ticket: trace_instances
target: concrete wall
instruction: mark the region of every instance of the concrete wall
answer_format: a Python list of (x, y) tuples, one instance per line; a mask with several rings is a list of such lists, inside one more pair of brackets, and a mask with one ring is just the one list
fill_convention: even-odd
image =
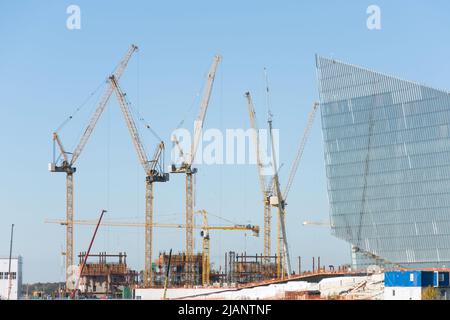
[[(204, 299), (221, 300), (249, 300), (270, 299), (283, 298), (286, 291), (318, 291), (318, 285), (314, 283), (309, 283), (302, 281), (290, 281), (286, 283), (278, 284), (263, 285), (251, 288), (237, 289), (218, 288), (202, 289), (167, 289), (167, 297), (170, 299), (191, 299), (200, 300)], [(135, 299), (148, 300), (158, 300), (162, 298), (163, 294), (163, 289), (135, 289)]]

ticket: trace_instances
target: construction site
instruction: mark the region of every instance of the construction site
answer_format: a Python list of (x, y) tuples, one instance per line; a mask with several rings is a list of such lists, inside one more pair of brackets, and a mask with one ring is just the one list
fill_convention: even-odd
[[(223, 57), (214, 55), (205, 79), (190, 143), (186, 146), (183, 137), (171, 133), (172, 153), (170, 163), (166, 166), (166, 143), (147, 121), (137, 112), (120, 84), (120, 80), (134, 54), (140, 49), (135, 45), (131, 45), (112, 73), (107, 76), (106, 86), (75, 148), (69, 151), (64, 146), (60, 131), (73, 118), (72, 114), (53, 134), (53, 159), (48, 168), (51, 173), (64, 173), (66, 178), (65, 190), (66, 216), (62, 219), (46, 219), (46, 223), (62, 225), (65, 231), (65, 285), (58, 294), (59, 298), (162, 299), (330, 299), (375, 299), (392, 298), (400, 290), (396, 281), (404, 276), (403, 272), (418, 272), (425, 277), (432, 273), (434, 287), (441, 288), (440, 297), (447, 299), (447, 283), (449, 272), (443, 263), (429, 258), (427, 263), (419, 263), (409, 250), (405, 261), (401, 254), (393, 256), (381, 249), (373, 250), (384, 239), (367, 219), (368, 203), (373, 203), (373, 191), (370, 168), (378, 159), (372, 159), (373, 111), (365, 120), (367, 140), (362, 148), (367, 148), (367, 155), (358, 155), (359, 163), (354, 164), (353, 171), (342, 171), (347, 162), (344, 153), (361, 152), (361, 147), (349, 144), (344, 136), (351, 136), (355, 131), (346, 131), (338, 121), (348, 121), (348, 112), (342, 109), (342, 95), (349, 106), (350, 114), (355, 123), (355, 112), (367, 112), (368, 104), (374, 108), (396, 102), (380, 100), (369, 102), (358, 97), (376, 90), (365, 78), (388, 82), (384, 75), (326, 58), (315, 56), (319, 77), (321, 102), (312, 103), (283, 188), (278, 172), (282, 164), (277, 163), (277, 148), (269, 102), (269, 83), (266, 69), (264, 69), (269, 149), (271, 154), (269, 175), (262, 157), (263, 145), (251, 92), (245, 92), (242, 98), (246, 108), (242, 114), (248, 124), (251, 152), (254, 156), (261, 202), (253, 204), (260, 208), (262, 226), (223, 219), (227, 224), (210, 224), (210, 213), (205, 209), (199, 209), (195, 199), (196, 157), (201, 146), (202, 134), (218, 68)], [(77, 219), (74, 208), (76, 203), (74, 183), (78, 161), (105, 110), (115, 96), (138, 160), (145, 183), (145, 196), (142, 200), (144, 211), (140, 222), (104, 219), (105, 209), (101, 211), (98, 219), (87, 220)], [(312, 270), (304, 270), (301, 257), (291, 257), (286, 229), (287, 200), (302, 158), (319, 107), (326, 108), (322, 113), (325, 153), (331, 210), (331, 222), (305, 221), (304, 226), (331, 228), (336, 235), (351, 244), (352, 263), (340, 266), (321, 264), (321, 257), (312, 257)], [(143, 270), (135, 270), (127, 264), (127, 254), (123, 252), (91, 252), (97, 233), (111, 227), (134, 228), (144, 231)], [(158, 222), (154, 220), (155, 184), (170, 183), (170, 177), (177, 174), (184, 176), (184, 220), (177, 223)], [(249, 232), (258, 239), (261, 250), (257, 252), (241, 252), (229, 247), (220, 262), (211, 263), (211, 234), (219, 231)], [(184, 250), (174, 251), (172, 247), (154, 252), (154, 229), (181, 229), (184, 233)], [(78, 254), (78, 263), (74, 259), (74, 242), (77, 238), (75, 230), (82, 226), (95, 227), (88, 249)], [(358, 75), (355, 86), (370, 86), (366, 91), (346, 91), (347, 86), (334, 83), (342, 79), (342, 74)], [(141, 126), (157, 140), (154, 153), (151, 157), (143, 147)], [(356, 172), (361, 180), (357, 188), (361, 193), (348, 194), (345, 183), (355, 183), (344, 178)], [(388, 87), (382, 90), (427, 90), (393, 78), (400, 83), (395, 89)], [(352, 213), (345, 201), (354, 201), (360, 202)], [(195, 236), (200, 235), (201, 251), (194, 249)], [(359, 216), (359, 222), (343, 217), (342, 213)], [(395, 287), (391, 297), (387, 292), (388, 285)], [(418, 294), (411, 291), (405, 293), (409, 298)], [(410, 273), (410, 279), (414, 279), (415, 273)], [(392, 275), (385, 272), (401, 272)], [(333, 117), (336, 112), (341, 118)], [(411, 158), (408, 165), (412, 168)]]
[[(70, 151), (66, 150), (58, 130), (53, 133), (53, 160), (49, 165), (49, 171), (53, 173), (64, 173), (66, 177), (66, 217), (62, 219), (46, 219), (46, 223), (61, 224), (65, 229), (66, 240), (64, 253), (66, 270), (66, 283), (61, 296), (79, 297), (106, 296), (116, 298), (120, 296), (129, 297), (132, 289), (159, 288), (193, 288), (236, 287), (276, 280), (283, 281), (296, 273), (292, 270), (287, 242), (285, 220), (286, 200), (295, 177), (319, 104), (313, 103), (286, 185), (282, 191), (276, 169), (271, 176), (263, 173), (257, 120), (250, 92), (246, 92), (244, 96), (247, 107), (247, 115), (255, 157), (261, 195), (261, 204), (264, 226), (246, 224), (212, 225), (208, 224), (208, 210), (194, 208), (194, 177), (198, 169), (194, 167), (195, 158), (214, 85), (216, 71), (222, 59), (220, 55), (214, 56), (206, 78), (194, 127), (192, 143), (185, 151), (176, 134), (169, 137), (178, 153), (177, 161), (168, 166), (170, 172), (165, 172), (165, 144), (163, 140), (143, 118), (136, 119), (132, 109), (132, 105), (118, 82), (126, 69), (129, 61), (139, 48), (132, 44), (112, 74), (108, 76), (107, 87), (88, 123), (75, 149)], [(144, 219), (142, 223), (135, 223), (109, 220), (101, 221), (106, 210), (101, 211), (100, 219), (95, 220), (77, 220), (74, 210), (76, 200), (74, 188), (74, 178), (77, 171), (75, 165), (108, 104), (112, 96), (116, 97), (145, 177)], [(105, 226), (116, 227), (144, 228), (145, 232), (144, 270), (131, 270), (127, 265), (127, 257), (125, 253), (90, 253), (96, 234)], [(185, 221), (181, 224), (155, 223), (153, 208), (155, 183), (169, 183), (169, 175), (183, 174), (185, 178)], [(261, 236), (261, 253), (240, 253), (231, 250), (224, 255), (223, 268), (211, 269), (210, 252), (210, 233), (215, 230), (242, 231), (249, 231), (256, 237)], [(185, 250), (177, 253), (165, 252), (153, 253), (153, 228), (185, 229)], [(81, 225), (96, 226), (88, 249), (78, 255), (78, 265), (74, 260), (75, 227)], [(136, 121), (145, 121), (145, 127), (159, 140), (152, 157), (148, 155), (143, 145)], [(194, 231), (199, 231), (202, 243), (202, 251), (198, 253), (194, 252)], [(276, 243), (272, 244), (272, 210), (276, 210)], [(270, 138), (272, 138), (272, 119), (267, 121)], [(196, 225), (193, 218), (198, 215), (203, 223)], [(276, 155), (273, 155), (273, 168), (277, 168)], [(276, 152), (275, 145), (272, 139), (271, 151)], [(66, 266), (75, 266), (75, 272)], [(72, 120), (71, 115), (66, 122)]]
[[(433, 4), (380, 0), (378, 5), (358, 0), (350, 1), (221, 2), (87, 1), (40, 1), (5, 1), (0, 12), (0, 34), (5, 45), (0, 62), (0, 81), (3, 91), (0, 137), (2, 147), (0, 195), (0, 300), (450, 300), (450, 94), (446, 58), (450, 52), (448, 42), (450, 1)], [(188, 302), (171, 301), (167, 303), (188, 306)]]

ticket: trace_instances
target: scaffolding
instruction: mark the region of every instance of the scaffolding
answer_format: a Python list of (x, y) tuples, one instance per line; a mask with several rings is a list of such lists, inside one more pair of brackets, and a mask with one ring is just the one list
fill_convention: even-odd
[[(171, 259), (169, 277), (168, 284), (172, 287), (182, 287), (189, 284), (188, 277), (193, 276), (192, 283), (194, 286), (202, 284), (202, 271), (203, 257), (202, 253), (193, 254), (191, 273), (186, 270), (186, 252), (180, 252), (176, 254), (172, 254)], [(154, 287), (163, 287), (164, 285), (169, 257), (169, 254), (164, 251), (159, 253), (159, 256), (154, 266)]]
[[(122, 297), (123, 291), (138, 282), (138, 272), (129, 269), (126, 262), (127, 254), (121, 252), (118, 254), (108, 254), (105, 252), (101, 252), (97, 254), (90, 254), (88, 259), (98, 258), (96, 262), (87, 262), (81, 276), (80, 287), (79, 287), (81, 295), (88, 296), (100, 296), (104, 295), (118, 298)], [(80, 266), (84, 262), (85, 252), (81, 252), (78, 256)], [(108, 261), (108, 260), (116, 257), (117, 261)]]
[(247, 252), (239, 254), (233, 251), (231, 251), (225, 254), (225, 267), (226, 281), (230, 284), (234, 283), (237, 284), (242, 284), (262, 281), (277, 278), (277, 255), (265, 256), (263, 254), (247, 255)]

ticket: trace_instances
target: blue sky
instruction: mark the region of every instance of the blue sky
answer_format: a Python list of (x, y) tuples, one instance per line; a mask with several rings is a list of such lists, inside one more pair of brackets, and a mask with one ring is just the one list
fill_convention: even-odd
[[(122, 87), (135, 107), (168, 143), (171, 131), (184, 119), (185, 127), (191, 129), (198, 107), (196, 98), (214, 54), (219, 52), (224, 58), (218, 70), (205, 128), (248, 128), (248, 120), (243, 92), (252, 91), (261, 128), (265, 119), (263, 67), (269, 70), (274, 126), (280, 130), (281, 181), (285, 181), (312, 102), (318, 99), (314, 54), (318, 53), (439, 88), (449, 89), (450, 64), (446, 62), (450, 52), (448, 40), (450, 26), (448, 1), (345, 1), (86, 1), (41, 1), (3, 1), (0, 5), (0, 81), (2, 96), (0, 107), (0, 178), (0, 256), (8, 253), (10, 223), (16, 223), (14, 253), (24, 255), (24, 282), (62, 280), (60, 252), (64, 245), (64, 231), (60, 226), (44, 224), (46, 218), (64, 218), (65, 202), (64, 174), (49, 174), (47, 164), (52, 158), (51, 134), (105, 78), (121, 58), (131, 43), (139, 44), (140, 50), (132, 59), (121, 81)], [(96, 219), (102, 207), (109, 210), (108, 219), (143, 220), (144, 173), (138, 162), (114, 96), (77, 164), (78, 171), (75, 176), (75, 213), (77, 219)], [(324, 264), (340, 264), (350, 261), (349, 245), (330, 235), (326, 228), (302, 227), (302, 220), (328, 220), (328, 210), (320, 118), (316, 120), (288, 201), (287, 224), (291, 255), (304, 257), (305, 268), (310, 268), (311, 256), (320, 256)], [(263, 225), (261, 203), (255, 166), (200, 166), (196, 186), (196, 209), (205, 208), (213, 214), (235, 222)], [(92, 251), (128, 252), (130, 266), (140, 270), (143, 265), (143, 230), (102, 227)], [(184, 214), (184, 176), (172, 176), (170, 183), (155, 185), (155, 221), (183, 223)], [(256, 239), (250, 234), (223, 231), (212, 234), (211, 252), (213, 263), (220, 264), (226, 251), (262, 252), (262, 237)], [(67, 149), (73, 149), (96, 101), (92, 99), (60, 133)], [(154, 235), (154, 250), (184, 250), (184, 230), (156, 229)], [(366, 8), (372, 4), (380, 5), (382, 29), (369, 31), (366, 26)], [(81, 30), (68, 30), (66, 9), (72, 3), (81, 7)], [(92, 231), (90, 227), (77, 227), (75, 233), (75, 253), (86, 250)], [(150, 155), (157, 141), (146, 131), (141, 132)], [(210, 224), (228, 224), (211, 215)], [(197, 235), (196, 249), (201, 250), (200, 239)]]

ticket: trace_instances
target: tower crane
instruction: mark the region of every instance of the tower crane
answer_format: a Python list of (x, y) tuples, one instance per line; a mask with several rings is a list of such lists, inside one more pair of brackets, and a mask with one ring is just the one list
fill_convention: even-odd
[[(235, 224), (226, 226), (214, 225), (208, 225), (207, 230), (245, 230), (254, 232), (255, 236), (259, 235), (260, 230), (259, 226), (248, 224)], [(101, 222), (103, 226), (118, 227), (145, 227), (145, 222), (129, 222), (123, 221), (105, 220)], [(157, 228), (186, 229), (186, 224), (168, 223), (161, 223), (153, 222), (150, 226)], [(80, 220), (74, 220), (73, 224), (77, 225), (81, 225), (88, 226), (96, 225), (97, 221), (88, 219), (82, 219)], [(58, 224), (64, 226), (68, 223), (63, 219), (45, 219), (44, 222), (50, 224)], [(194, 224), (192, 229), (205, 229), (205, 224)], [(204, 210), (199, 210), (198, 213), (199, 213)]]
[[(78, 144), (72, 154), (66, 151), (61, 141), (57, 131), (53, 133), (53, 143), (58, 146), (62, 158), (62, 162), (54, 156), (53, 162), (49, 164), (49, 172), (55, 172), (66, 173), (66, 249), (65, 253), (66, 261), (66, 290), (72, 287), (73, 283), (68, 279), (70, 278), (69, 269), (73, 264), (73, 243), (74, 239), (73, 232), (74, 208), (74, 180), (73, 175), (76, 171), (75, 165), (84, 148), (108, 102), (113, 90), (112, 84), (110, 82), (106, 90), (96, 108)], [(131, 45), (127, 52), (113, 73), (115, 78), (119, 79), (122, 75), (132, 55), (139, 48), (135, 45)], [(72, 157), (69, 159), (69, 153)]]
[(163, 172), (164, 164), (164, 142), (160, 141), (158, 145), (151, 161), (149, 161), (139, 135), (137, 128), (130, 110), (128, 101), (126, 99), (126, 95), (121, 89), (115, 76), (113, 75), (109, 78), (114, 89), (127, 126), (139, 160), (143, 168), (146, 175), (145, 186), (145, 243), (144, 286), (150, 286), (153, 284), (152, 269), (152, 232), (153, 210), (153, 182), (165, 182), (169, 181), (169, 174)]
[[(279, 179), (278, 172), (275, 170), (274, 177), (275, 201), (273, 201), (278, 210), (278, 240), (277, 249), (278, 253), (277, 268), (277, 273), (278, 277), (284, 278), (286, 265), (287, 267), (288, 278), (292, 272), (288, 245), (286, 233), (285, 220), (286, 207), (287, 203), (286, 201), (299, 165), (308, 138), (313, 124), (316, 112), (320, 106), (316, 101), (313, 105), (311, 110), (308, 115), (307, 124), (305, 128), (296, 153), (296, 156), (292, 164), (290, 172), (284, 192), (282, 194)], [(276, 164), (275, 149), (272, 133), (273, 132), (271, 119), (269, 119), (269, 126), (272, 148), (272, 154), (274, 167), (277, 168)]]
[(210, 241), (209, 230), (231, 230), (252, 231), (254, 236), (259, 236), (259, 226), (249, 225), (220, 226), (208, 226), (208, 212), (205, 210), (200, 210), (196, 212), (201, 214), (203, 218), (203, 222), (201, 234), (202, 238), (202, 285), (205, 286), (209, 285), (210, 277)]
[[(192, 225), (192, 229), (200, 229), (202, 238), (202, 285), (209, 285), (210, 271), (210, 240), (209, 231), (214, 230), (224, 230), (247, 231), (252, 231), (254, 236), (259, 236), (260, 229), (259, 226), (248, 224), (237, 224), (225, 226), (215, 225), (209, 225), (207, 217), (208, 213), (206, 210), (200, 210), (196, 212), (203, 216), (203, 223), (200, 225)], [(102, 222), (102, 225), (116, 227), (149, 227), (145, 221), (145, 223), (139, 222), (128, 222), (107, 220), (107, 221)], [(182, 229), (187, 228), (185, 224), (153, 223), (149, 226), (152, 228), (156, 227), (159, 228), (177, 228)], [(94, 225), (98, 223), (94, 220), (74, 220), (73, 223), (79, 225)], [(65, 220), (57, 219), (46, 219), (45, 223), (59, 224), (64, 226), (67, 222)]]
[[(183, 161), (178, 168), (174, 163), (171, 167), (171, 173), (184, 173), (186, 178), (185, 183), (186, 200), (185, 204), (186, 212), (186, 282), (188, 286), (192, 286), (194, 281), (193, 258), (194, 245), (193, 226), (194, 213), (193, 176), (197, 171), (197, 169), (192, 167), (200, 140), (203, 126), (210, 99), (217, 67), (221, 59), (221, 55), (215, 55), (207, 77), (206, 84), (203, 94), (198, 115), (194, 125), (194, 136), (191, 145), (191, 151)], [(174, 141), (177, 142), (176, 137), (173, 137)]]
[(247, 100), (247, 104), (250, 121), (251, 129), (253, 130), (252, 135), (253, 143), (255, 146), (256, 157), (258, 173), (260, 189), (263, 197), (264, 219), (264, 234), (263, 238), (264, 246), (264, 261), (268, 263), (270, 258), (271, 252), (271, 210), (270, 199), (272, 195), (272, 183), (267, 184), (265, 176), (263, 173), (263, 165), (261, 159), (260, 146), (259, 133), (257, 125), (256, 116), (251, 95), (250, 92), (246, 92), (245, 96)]
[(286, 200), (291, 187), (301, 159), (311, 129), (313, 124), (316, 112), (318, 110), (319, 104), (315, 102), (308, 116), (307, 124), (297, 150), (296, 155), (289, 174), (286, 186), (283, 193), (281, 190), (276, 160), (276, 152), (273, 137), (272, 121), (270, 111), (268, 121), (272, 152), (272, 163), (274, 171), (270, 184), (266, 185), (265, 179), (262, 173), (263, 166), (260, 159), (259, 140), (259, 135), (257, 129), (255, 112), (250, 92), (246, 92), (245, 95), (252, 129), (254, 129), (253, 139), (256, 149), (258, 171), (260, 188), (263, 194), (264, 212), (264, 252), (267, 257), (266, 252), (270, 252), (270, 216), (271, 212), (270, 207), (273, 206), (278, 209), (277, 261), (277, 277), (284, 278), (286, 265), (288, 275), (291, 275), (291, 269), (285, 224), (285, 214)]

